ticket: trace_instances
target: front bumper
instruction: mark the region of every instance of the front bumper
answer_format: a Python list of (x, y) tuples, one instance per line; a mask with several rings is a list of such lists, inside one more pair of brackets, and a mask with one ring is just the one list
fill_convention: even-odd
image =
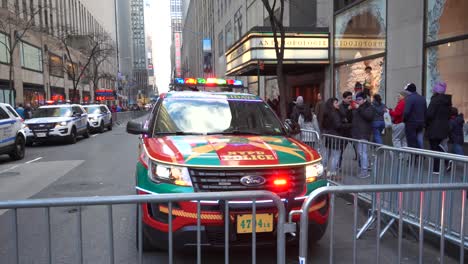
[[(172, 226), (174, 246), (182, 248), (185, 247), (196, 246), (197, 230), (197, 202), (174, 202), (172, 212)], [(225, 220), (224, 211), (224, 204), (205, 203), (201, 202), (200, 220), (201, 230), (201, 245), (212, 247), (224, 247), (224, 224)], [(143, 224), (145, 235), (153, 244), (160, 248), (166, 248), (168, 240), (169, 225), (168, 222), (168, 204), (152, 204), (142, 204)], [(240, 214), (247, 214), (251, 213), (251, 203), (243, 203), (239, 204), (229, 204), (229, 236), (230, 245), (234, 247), (249, 247), (252, 245), (251, 234), (237, 234), (236, 229), (237, 225), (236, 216)], [(329, 199), (327, 195), (319, 198), (311, 207), (309, 211), (309, 220), (311, 229), (320, 230), (325, 230), (328, 221)], [(257, 233), (256, 236), (258, 246), (270, 246), (276, 244), (276, 237), (277, 209), (270, 203), (256, 203), (257, 214), (266, 213), (273, 213), (274, 217), (274, 224), (273, 232)], [(304, 200), (299, 198), (287, 206), (288, 211), (300, 209)], [(297, 238), (287, 235), (287, 242), (292, 242)], [(300, 219), (297, 216), (292, 219), (296, 222)], [(148, 194), (141, 191), (138, 194)]]
[(90, 128), (93, 129), (98, 129), (100, 127), (101, 119), (88, 119), (88, 123)]
[(57, 126), (57, 127), (50, 129), (43, 129), (33, 130), (29, 129), (25, 130), (25, 133), (28, 141), (44, 141), (56, 139), (62, 139), (70, 135), (71, 129), (67, 126)]

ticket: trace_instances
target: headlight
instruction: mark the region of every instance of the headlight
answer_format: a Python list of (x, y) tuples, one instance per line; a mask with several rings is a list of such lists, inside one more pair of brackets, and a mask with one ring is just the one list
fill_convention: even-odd
[(93, 121), (99, 119), (96, 117), (90, 117), (89, 120)]
[(186, 167), (180, 167), (167, 165), (163, 165), (153, 162), (152, 161), (150, 167), (148, 171), (148, 177), (153, 181), (158, 183), (161, 182), (168, 182), (176, 185), (183, 186), (192, 186), (192, 184), (188, 170)]
[(309, 183), (315, 182), (317, 179), (323, 175), (324, 171), (323, 165), (321, 163), (317, 163), (315, 164), (309, 165), (305, 167), (306, 175), (306, 182)]
[(56, 123), (56, 127), (59, 126), (67, 126), (67, 122), (63, 121), (64, 122), (60, 122)]

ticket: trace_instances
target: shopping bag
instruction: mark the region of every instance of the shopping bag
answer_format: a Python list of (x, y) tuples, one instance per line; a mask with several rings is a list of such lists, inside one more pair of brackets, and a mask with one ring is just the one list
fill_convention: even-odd
[(384, 117), (385, 127), (388, 128), (392, 127), (392, 120), (390, 115), (388, 111), (386, 111), (383, 116)]

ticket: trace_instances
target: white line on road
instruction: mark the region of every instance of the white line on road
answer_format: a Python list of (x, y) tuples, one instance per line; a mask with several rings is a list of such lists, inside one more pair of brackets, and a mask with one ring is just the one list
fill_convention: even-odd
[(99, 135), (97, 134), (93, 134), (95, 135), (91, 135), (91, 137), (95, 137)]
[(31, 160), (27, 162), (25, 162), (25, 164), (29, 164), (36, 161), (40, 160), (44, 157), (39, 157), (33, 160)]
[(19, 165), (15, 165), (7, 169), (0, 171), (0, 174), (11, 170), (16, 168), (20, 166)]

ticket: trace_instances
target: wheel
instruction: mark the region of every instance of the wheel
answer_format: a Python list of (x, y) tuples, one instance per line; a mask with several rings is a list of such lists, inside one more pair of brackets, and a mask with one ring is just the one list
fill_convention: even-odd
[(24, 136), (17, 136), (16, 140), (15, 141), (15, 147), (13, 151), (9, 154), (10, 158), (14, 160), (20, 160), (24, 158), (25, 154), (25, 145), (26, 143), (24, 138), (22, 137)]
[(98, 133), (103, 133), (104, 131), (104, 127), (105, 129), (103, 121), (101, 121), (100, 126), (98, 131), (100, 132)]
[(71, 144), (75, 144), (77, 140), (76, 141), (77, 134), (76, 129), (77, 128), (73, 127), (70, 134), (68, 138), (68, 143)]
[[(145, 231), (145, 227), (143, 224), (142, 229), (142, 251), (144, 252), (148, 252), (155, 251), (156, 249), (148, 238), (146, 233)], [(139, 220), (138, 213), (138, 209), (137, 207), (136, 214), (136, 223), (137, 221), (136, 228), (135, 236), (136, 240), (136, 248), (139, 249), (139, 242), (138, 235), (139, 225), (142, 224)], [(136, 206), (140, 206), (142, 205), (138, 205)]]
[(29, 147), (33, 146), (34, 142), (33, 140), (29, 139), (27, 139), (25, 144), (28, 148)]
[(108, 127), (108, 129), (109, 131), (113, 129), (113, 123), (111, 118), (110, 123)]
[(85, 132), (84, 131), (83, 137), (85, 138), (89, 138), (90, 136), (89, 132), (90, 130), (89, 125), (88, 125)]

